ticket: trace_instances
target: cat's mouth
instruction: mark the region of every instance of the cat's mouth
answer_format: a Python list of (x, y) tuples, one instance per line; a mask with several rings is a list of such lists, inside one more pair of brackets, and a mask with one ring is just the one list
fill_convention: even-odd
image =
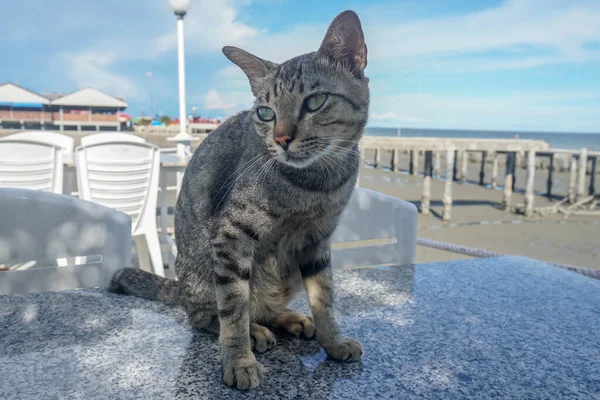
[[(323, 157), (327, 157), (329, 153), (331, 153), (335, 147), (332, 143), (324, 143), (317, 149), (312, 148), (312, 151), (306, 151), (306, 149), (298, 151), (295, 151), (291, 149), (285, 150), (280, 148), (276, 150), (275, 156), (281, 163), (292, 166), (296, 168), (305, 168)], [(329, 164), (333, 163), (332, 160)]]
[(302, 156), (298, 154), (291, 152), (287, 151), (279, 154), (278, 157), (282, 162), (288, 165), (298, 168), (303, 168), (309, 165), (319, 157), (314, 155), (306, 156)]

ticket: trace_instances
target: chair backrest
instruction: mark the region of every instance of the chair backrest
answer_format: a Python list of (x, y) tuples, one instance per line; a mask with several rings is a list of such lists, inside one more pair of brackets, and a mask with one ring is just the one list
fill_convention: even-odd
[(145, 143), (146, 141), (142, 138), (138, 136), (130, 134), (124, 133), (104, 132), (106, 133), (98, 133), (85, 136), (81, 138), (81, 146), (87, 146), (100, 143), (115, 142), (126, 142)]
[(406, 265), (414, 263), (416, 253), (417, 221), (418, 213), (416, 207), (412, 204), (397, 198), (380, 193), (360, 188), (356, 188), (346, 209), (340, 218), (340, 222), (332, 238), (332, 264), (334, 268), (344, 268), (373, 266)]
[(111, 142), (78, 147), (75, 152), (75, 158), (78, 180), (79, 196), (83, 199), (95, 202), (121, 211), (129, 215), (132, 220), (132, 229), (134, 233), (143, 227), (145, 221), (156, 220), (156, 212), (160, 162), (160, 153), (158, 147), (146, 143), (124, 142)]
[(0, 187), (19, 188), (62, 193), (63, 187), (63, 170), (62, 149), (54, 145), (36, 141), (5, 139), (0, 141)]
[(63, 150), (65, 154), (69, 154), (73, 152), (74, 148), (74, 138), (61, 134), (53, 132), (45, 131), (23, 131), (7, 136), (6, 138), (14, 140), (14, 139), (35, 141), (40, 142), (51, 144), (55, 146), (59, 147)]
[[(0, 188), (0, 274), (0, 295), (16, 293), (49, 291), (107, 286), (115, 270), (131, 265), (131, 218), (125, 214), (106, 207), (69, 196), (23, 189)], [(58, 260), (64, 261), (58, 266)]]

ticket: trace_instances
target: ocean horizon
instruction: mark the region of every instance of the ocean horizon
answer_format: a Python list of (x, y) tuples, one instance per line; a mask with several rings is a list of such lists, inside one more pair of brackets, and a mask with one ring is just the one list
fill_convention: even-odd
[(571, 149), (578, 150), (582, 148), (588, 148), (589, 150), (600, 151), (600, 133), (568, 133), (536, 132), (504, 131), (470, 130), (440, 129), (401, 128), (366, 127), (365, 132), (365, 136), (389, 136), (414, 137), (466, 138), (489, 139), (509, 139), (514, 138), (516, 134), (521, 139), (543, 140), (549, 143), (552, 148)]

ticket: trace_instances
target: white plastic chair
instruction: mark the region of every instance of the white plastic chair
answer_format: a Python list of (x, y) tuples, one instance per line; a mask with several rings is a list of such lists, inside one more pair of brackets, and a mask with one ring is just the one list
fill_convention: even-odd
[(59, 147), (63, 150), (63, 155), (72, 155), (74, 148), (74, 138), (58, 133), (46, 131), (23, 131), (6, 136), (7, 139), (13, 140), (17, 139), (22, 140), (34, 141), (46, 143)]
[[(73, 163), (74, 138), (66, 135), (48, 131), (32, 130), (30, 131), (25, 131), (12, 134), (6, 137), (8, 139), (16, 139), (41, 142), (51, 144), (60, 147), (63, 151), (62, 157), (63, 163), (68, 165)], [(76, 191), (75, 184), (76, 186), (75, 171), (71, 168), (67, 167), (64, 171), (62, 193), (68, 193)]]
[(413, 204), (397, 198), (366, 189), (356, 188), (346, 209), (340, 218), (340, 222), (332, 238), (332, 268), (344, 268), (393, 265), (398, 266), (413, 264), (416, 256), (417, 219), (418, 215), (417, 209)]
[(41, 142), (25, 140), (3, 139), (0, 143), (0, 187), (19, 188), (62, 193), (63, 187), (63, 168), (62, 149), (57, 146)]
[(106, 133), (98, 133), (85, 136), (81, 138), (81, 146), (87, 146), (100, 143), (117, 142), (127, 142), (142, 143), (146, 143), (145, 139), (135, 135), (124, 133), (104, 132)]
[(158, 147), (145, 143), (125, 142), (110, 142), (77, 147), (75, 157), (80, 197), (122, 211), (132, 218), (132, 234), (136, 245), (140, 267), (145, 270), (151, 271), (160, 276), (164, 276), (164, 267), (156, 223), (157, 198), (160, 163), (160, 155)]
[[(107, 286), (113, 274), (119, 269), (131, 265), (131, 218), (123, 213), (100, 205), (63, 195), (24, 189), (0, 188), (0, 295), (17, 293), (50, 291)], [(57, 260), (66, 260), (62, 267), (57, 265)]]

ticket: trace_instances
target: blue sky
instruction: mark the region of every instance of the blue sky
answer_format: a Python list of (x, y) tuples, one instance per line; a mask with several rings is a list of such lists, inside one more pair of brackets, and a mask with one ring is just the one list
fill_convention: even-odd
[[(369, 64), (366, 71), (371, 80), (371, 126), (590, 132), (600, 132), (600, 0), (514, 0), (502, 1), (398, 0), (342, 1), (302, 0), (192, 0), (192, 7), (186, 19), (186, 53), (188, 111), (195, 105), (205, 116), (225, 116), (247, 107), (253, 99), (244, 76), (219, 51), (225, 45), (235, 45), (278, 63), (299, 54), (316, 50), (331, 19), (345, 9), (354, 9), (361, 18), (369, 51)], [(19, 84), (38, 92), (69, 92), (89, 86), (127, 98), (130, 114), (149, 113), (152, 91), (156, 110), (171, 115), (177, 115), (177, 62), (174, 18), (165, 0), (35, 0), (19, 1), (13, 0), (2, 6), (7, 17), (0, 26), (0, 82), (18, 80)], [(152, 85), (145, 72), (153, 72)]]

